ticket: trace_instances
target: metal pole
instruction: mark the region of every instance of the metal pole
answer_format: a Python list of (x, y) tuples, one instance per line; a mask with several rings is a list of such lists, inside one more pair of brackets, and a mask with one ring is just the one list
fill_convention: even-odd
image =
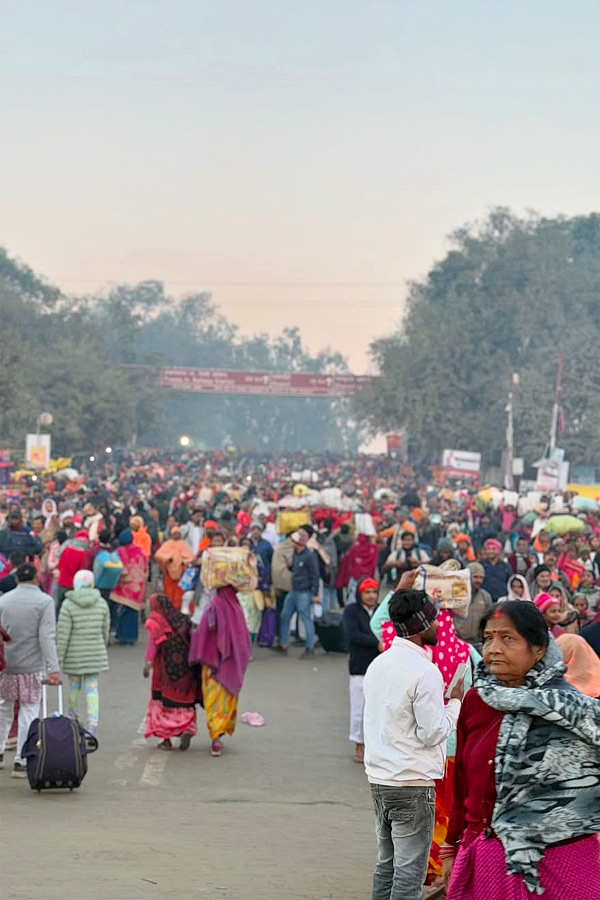
[(515, 372), (511, 378), (511, 385), (508, 395), (508, 400), (506, 408), (507, 416), (506, 443), (504, 483), (505, 490), (514, 490), (514, 475), (513, 471), (514, 453), (514, 390), (519, 382), (519, 374)]
[(564, 361), (564, 354), (561, 353), (559, 357), (558, 368), (555, 390), (555, 394), (552, 417), (550, 440), (550, 456), (556, 447), (558, 423), (558, 418), (561, 400), (563, 367)]
[(514, 485), (513, 468), (514, 446), (513, 404), (513, 391), (511, 386), (508, 395), (508, 401), (506, 409), (507, 415), (506, 444), (506, 456), (504, 482), (505, 489), (509, 490), (513, 490)]

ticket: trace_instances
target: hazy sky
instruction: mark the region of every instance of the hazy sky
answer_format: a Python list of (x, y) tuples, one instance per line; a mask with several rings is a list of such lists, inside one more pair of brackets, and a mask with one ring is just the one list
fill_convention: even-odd
[(482, 217), (493, 204), (567, 215), (599, 210), (600, 4), (597, 0), (421, 0), (252, 0), (0, 0), (0, 243), (69, 292), (85, 292), (114, 281), (163, 279), (174, 293), (211, 289), (218, 304), (246, 333), (298, 324), (312, 349), (329, 344), (347, 354), (356, 371), (365, 370), (369, 340), (397, 327), (408, 280), (422, 275), (446, 249), (445, 235), (466, 221)]

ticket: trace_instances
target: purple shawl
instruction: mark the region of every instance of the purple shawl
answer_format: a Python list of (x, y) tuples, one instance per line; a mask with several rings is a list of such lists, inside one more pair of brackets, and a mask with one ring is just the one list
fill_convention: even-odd
[(244, 676), (251, 654), (251, 641), (243, 612), (233, 587), (227, 586), (217, 590), (205, 612), (198, 627), (192, 634), (189, 656), (189, 663), (199, 663), (209, 666), (212, 670), (212, 677), (224, 687), (231, 695), (238, 696), (241, 690)]

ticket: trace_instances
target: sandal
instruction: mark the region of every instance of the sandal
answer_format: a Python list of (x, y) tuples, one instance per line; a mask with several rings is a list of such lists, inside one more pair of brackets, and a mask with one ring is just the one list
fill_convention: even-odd
[(173, 746), (170, 740), (171, 739), (165, 739), (158, 744), (157, 748), (163, 750), (172, 750)]
[(185, 751), (189, 749), (192, 737), (192, 734), (186, 730), (181, 736), (180, 741), (180, 745), (179, 749), (182, 751)]
[(223, 746), (220, 740), (216, 739), (212, 743), (210, 752), (212, 757), (220, 757), (222, 753)]

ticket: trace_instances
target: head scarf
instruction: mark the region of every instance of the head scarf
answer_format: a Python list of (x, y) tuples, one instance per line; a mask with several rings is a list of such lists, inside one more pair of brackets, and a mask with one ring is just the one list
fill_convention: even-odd
[(379, 590), (379, 582), (373, 578), (369, 577), (365, 577), (360, 580), (357, 586), (356, 591), (357, 596), (360, 598), (363, 592), (367, 590)]
[[(530, 594), (529, 587), (525, 578), (521, 575), (516, 574), (511, 576), (508, 580), (507, 589), (508, 587), (508, 600), (522, 600), (531, 602), (532, 599)], [(519, 596), (513, 591), (512, 582), (517, 579), (523, 586), (523, 593), (522, 597)]]
[(133, 543), (133, 535), (130, 529), (124, 529), (119, 535), (118, 540), (119, 546), (127, 546)]
[(476, 557), (472, 546), (472, 542), (470, 536), (465, 533), (460, 533), (455, 536), (455, 541), (457, 545), (462, 542), (466, 542), (468, 545), (467, 549), (464, 554), (466, 559), (470, 562), (475, 561)]
[(571, 608), (570, 597), (571, 595), (560, 581), (555, 580), (550, 587), (550, 590), (558, 589), (561, 593), (561, 597), (558, 601), (562, 614), (568, 613)]
[(600, 697), (600, 659), (584, 638), (579, 635), (571, 634), (562, 634), (556, 639), (567, 667), (567, 671), (564, 676), (566, 680), (584, 694), (596, 698)]
[(443, 550), (447, 550), (454, 551), (454, 547), (452, 541), (448, 538), (441, 538), (437, 544), (437, 551)]
[(73, 576), (73, 587), (75, 591), (83, 588), (93, 588), (95, 584), (93, 572), (89, 570), (81, 569)]
[(471, 562), (468, 566), (473, 575), (478, 575), (485, 578), (485, 570), (482, 564), (478, 562)]
[(485, 541), (483, 545), (484, 549), (493, 549), (500, 553), (502, 552), (502, 544), (497, 540), (493, 538), (490, 538)]
[(533, 602), (543, 615), (552, 605), (559, 605), (559, 600), (546, 592), (542, 592), (536, 595)]

